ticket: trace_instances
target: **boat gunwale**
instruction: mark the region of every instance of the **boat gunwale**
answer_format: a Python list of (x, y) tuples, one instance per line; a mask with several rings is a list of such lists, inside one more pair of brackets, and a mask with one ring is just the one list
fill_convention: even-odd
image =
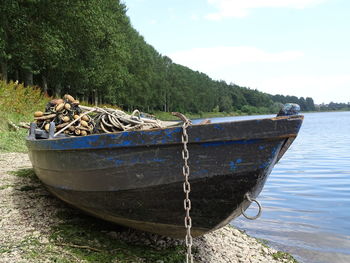
[[(49, 151), (56, 150), (54, 151), (80, 150), (114, 148), (127, 147), (141, 147), (175, 145), (181, 143), (181, 141), (155, 142), (140, 143), (133, 145), (114, 145), (110, 146), (106, 145), (102, 147), (91, 145), (88, 147), (74, 148), (76, 147), (59, 148), (41, 147), (38, 145), (45, 145), (55, 143), (73, 143), (80, 140), (84, 140), (86, 141), (92, 138), (97, 139), (106, 139), (110, 138), (114, 140), (124, 140), (120, 137), (129, 137), (129, 135), (140, 136), (162, 136), (162, 134), (154, 134), (159, 132), (180, 133), (182, 126), (171, 126), (173, 127), (159, 128), (147, 130), (127, 131), (123, 131), (111, 133), (99, 134), (94, 134), (86, 136), (66, 137), (59, 137), (48, 139), (37, 139), (27, 136), (26, 139), (29, 150)], [(293, 133), (286, 133), (279, 136), (267, 134), (256, 136), (247, 135), (239, 137), (225, 138), (224, 136), (206, 139), (206, 138), (192, 140), (190, 139), (189, 143), (200, 143), (224, 141), (241, 141), (255, 139), (261, 139), (266, 140), (296, 137), (304, 117), (303, 115), (294, 115), (290, 116), (283, 116), (268, 118), (233, 121), (204, 124), (196, 124), (189, 126), (188, 130), (202, 128), (211, 129), (216, 127), (219, 125), (236, 125), (252, 123), (256, 124), (256, 122), (267, 122), (271, 121), (276, 122), (285, 120), (290, 121), (301, 121), (298, 129)], [(189, 134), (190, 138), (191, 134)]]

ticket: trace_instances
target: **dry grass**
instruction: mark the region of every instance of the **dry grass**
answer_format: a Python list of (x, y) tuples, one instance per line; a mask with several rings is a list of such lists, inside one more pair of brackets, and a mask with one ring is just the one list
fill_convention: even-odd
[(24, 130), (17, 131), (13, 129), (8, 125), (9, 121), (17, 124), (22, 121), (29, 122), (33, 120), (33, 113), (38, 110), (43, 110), (50, 98), (44, 95), (38, 87), (26, 87), (22, 84), (17, 84), (13, 82), (7, 83), (3, 81), (0, 81), (0, 152), (25, 152), (26, 148), (24, 142), (24, 138), (27, 132)]

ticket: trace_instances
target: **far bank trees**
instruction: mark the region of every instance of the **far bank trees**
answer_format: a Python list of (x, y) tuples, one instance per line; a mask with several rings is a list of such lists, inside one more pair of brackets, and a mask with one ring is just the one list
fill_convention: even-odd
[(150, 112), (157, 110), (189, 112), (195, 113), (213, 111), (256, 113), (278, 112), (279, 104), (287, 102), (300, 103), (303, 110), (314, 110), (313, 98), (301, 98), (278, 95), (273, 96), (265, 93), (220, 81), (213, 80), (204, 74), (174, 63), (167, 57), (160, 54), (151, 46), (145, 42), (143, 38), (132, 26), (126, 14), (126, 6), (117, 0), (27, 0), (2, 0), (0, 6), (0, 74), (4, 80), (18, 80), (28, 85), (37, 85), (47, 94), (57, 96), (67, 93), (91, 103), (105, 103), (116, 104), (127, 110), (137, 108)]

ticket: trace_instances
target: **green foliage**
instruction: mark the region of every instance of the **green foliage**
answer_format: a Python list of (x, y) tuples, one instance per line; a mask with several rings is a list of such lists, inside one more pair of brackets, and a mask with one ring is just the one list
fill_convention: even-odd
[(302, 97), (299, 98), (295, 96), (287, 96), (281, 95), (277, 94), (279, 95), (270, 95), (271, 99), (276, 103), (283, 103), (281, 104), (290, 103), (295, 103), (300, 105), (301, 109), (301, 111), (315, 111), (315, 105), (313, 99), (309, 97), (306, 98)]
[(27, 131), (23, 130), (17, 131), (1, 131), (0, 129), (0, 152), (27, 152), (27, 149), (25, 145), (25, 141), (24, 139), (27, 134)]
[(21, 121), (26, 121), (28, 122), (33, 120), (33, 113), (37, 110), (43, 110), (49, 98), (44, 96), (39, 88), (33, 87), (26, 87), (22, 84), (17, 84), (13, 82), (6, 83), (0, 80), (0, 152), (26, 152), (27, 150), (24, 139), (27, 134), (27, 130), (21, 129), (18, 131), (10, 131), (8, 122), (18, 123)]
[(256, 238), (256, 241), (262, 245), (263, 246), (267, 248), (269, 247), (269, 241), (265, 239), (260, 238)]
[(297, 263), (299, 262), (295, 259), (289, 254), (285, 252), (279, 251), (277, 252), (273, 254), (272, 253), (272, 257), (276, 260), (285, 260), (283, 261), (293, 263)]
[[(0, 190), (2, 190), (6, 189), (10, 187), (14, 187), (16, 185), (8, 184), (6, 185), (4, 185), (0, 186)], [(1, 252), (1, 247), (0, 249), (0, 254)]]
[(44, 110), (45, 106), (49, 99), (43, 95), (40, 89), (35, 87), (26, 87), (22, 84), (17, 84), (13, 82), (7, 83), (0, 81), (0, 118), (4, 119), (6, 118), (11, 120), (15, 122), (22, 121), (28, 121), (32, 120), (33, 113), (37, 110)]
[(11, 172), (11, 174), (12, 174), (19, 177), (27, 178), (31, 179), (35, 179), (37, 178), (35, 173), (33, 169), (23, 168), (25, 169), (21, 169)]
[(321, 104), (317, 109), (317, 110), (322, 111), (350, 111), (350, 102), (348, 103), (337, 103), (331, 102), (328, 104)]
[(132, 27), (126, 13), (126, 6), (117, 0), (54, 0), (50, 1), (40, 0), (23, 1), (19, 0), (4, 0), (0, 7), (1, 22), (0, 27), (0, 60), (2, 75), (27, 84), (33, 83), (40, 86), (45, 93), (59, 96), (65, 93), (69, 93), (78, 99), (94, 104), (116, 104), (129, 112), (136, 108), (146, 112), (161, 111), (177, 111), (191, 113), (209, 112), (213, 110), (226, 113), (235, 112), (246, 114), (277, 113), (275, 103), (295, 102), (301, 104), (302, 110), (315, 110), (312, 98), (298, 98), (293, 96), (271, 95), (222, 81), (215, 81), (204, 74), (174, 63), (167, 57), (160, 54), (150, 45), (145, 42), (143, 37)]

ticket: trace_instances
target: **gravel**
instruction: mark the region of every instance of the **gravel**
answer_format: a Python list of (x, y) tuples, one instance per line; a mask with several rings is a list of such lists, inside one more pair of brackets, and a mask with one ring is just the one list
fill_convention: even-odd
[[(56, 216), (57, 212), (71, 210), (67, 205), (50, 195), (37, 179), (26, 176), (15, 175), (10, 172), (32, 167), (27, 154), (17, 153), (0, 153), (0, 262), (32, 262), (25, 249), (21, 249), (21, 245), (29, 240), (34, 238), (42, 244), (48, 244), (50, 239), (50, 231), (52, 227), (61, 223), (65, 220)], [(277, 250), (268, 247), (257, 240), (230, 226), (227, 226), (193, 240), (193, 249), (195, 253), (195, 262), (204, 262), (227, 263), (231, 262), (248, 263), (264, 262), (268, 263), (277, 262), (297, 262), (285, 253), (277, 253)], [(134, 244), (140, 244), (161, 249), (176, 245), (183, 245), (184, 241), (133, 230), (123, 231), (100, 231), (113, 238)], [(49, 258), (40, 262), (50, 262)], [(59, 248), (52, 247), (59, 253)]]

